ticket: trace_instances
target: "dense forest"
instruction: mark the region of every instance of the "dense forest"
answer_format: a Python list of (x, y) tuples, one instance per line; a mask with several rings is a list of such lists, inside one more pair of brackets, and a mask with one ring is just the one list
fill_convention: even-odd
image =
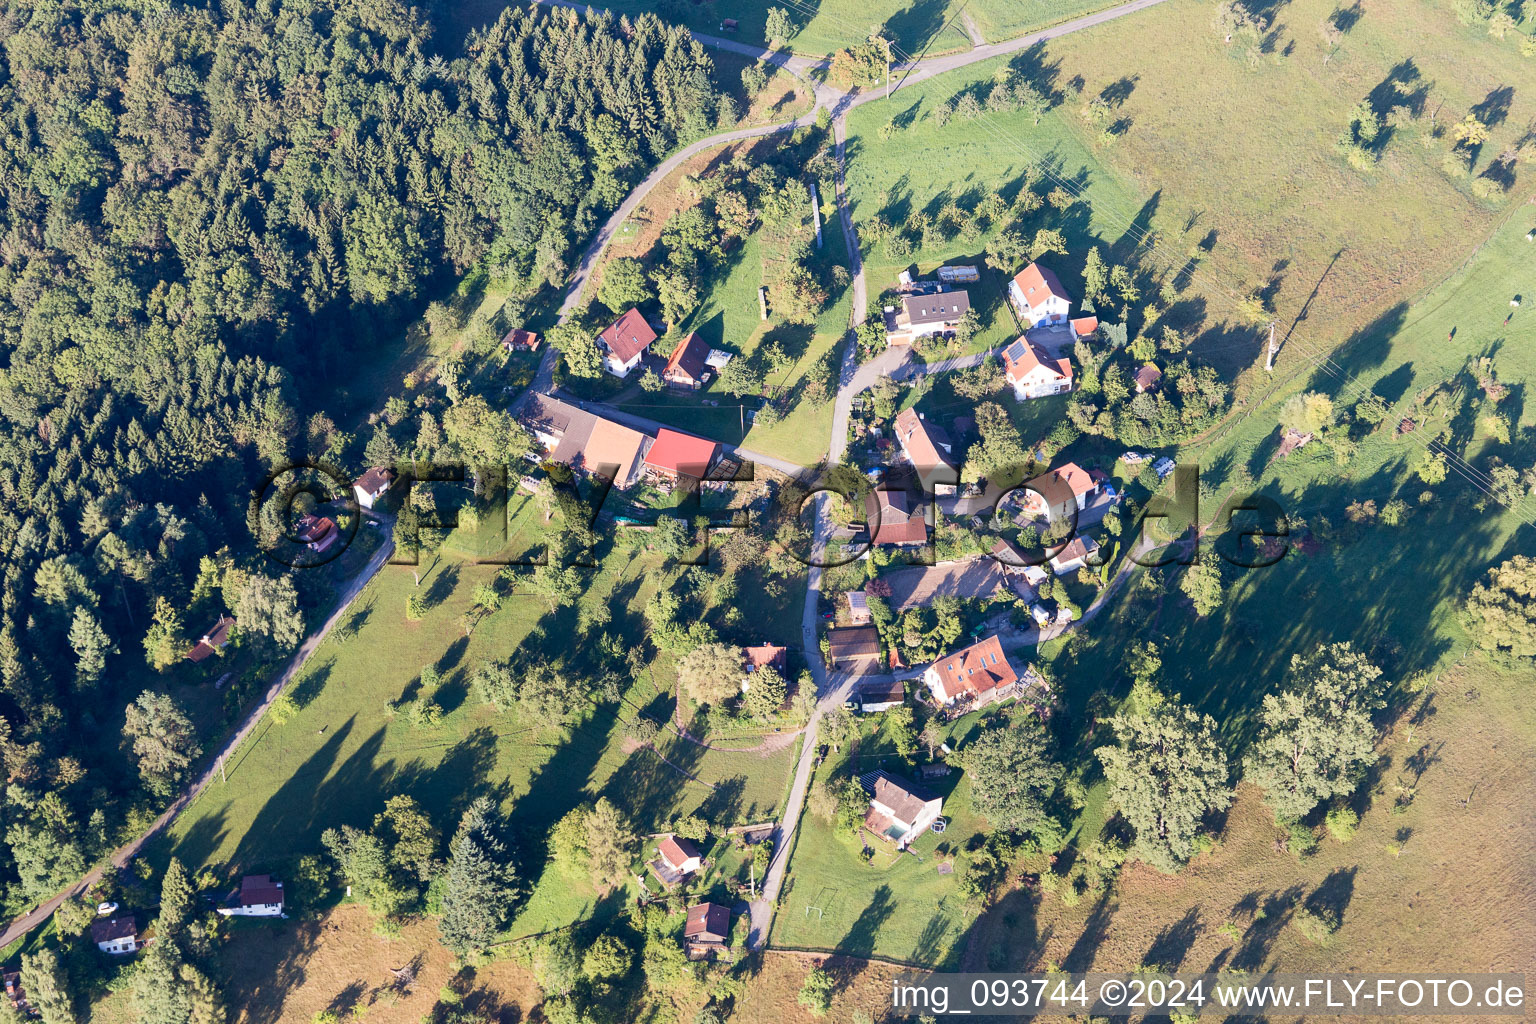
[[(0, 875), (12, 911), (54, 891), (144, 823), (194, 767), (200, 740), (173, 701), (142, 686), (179, 663), (187, 628), (205, 625), (181, 612), (230, 605), (254, 642), (280, 654), (300, 635), (304, 608), (320, 601), (254, 551), (245, 506), (265, 468), (291, 457), (323, 457), (356, 467), (361, 446), (326, 415), (349, 373), (379, 353), (386, 332), (417, 311), (434, 276), (479, 266), (530, 297), (562, 280), (576, 247), (658, 156), (713, 127), (719, 104), (711, 61), (686, 31), (645, 16), (633, 21), (568, 11), (508, 10), (451, 60), (433, 53), (419, 12), (386, 0), (233, 0), (216, 6), (40, 4), (0, 0), (0, 553), (0, 740), (6, 771)], [(456, 456), (451, 432), (435, 456)]]

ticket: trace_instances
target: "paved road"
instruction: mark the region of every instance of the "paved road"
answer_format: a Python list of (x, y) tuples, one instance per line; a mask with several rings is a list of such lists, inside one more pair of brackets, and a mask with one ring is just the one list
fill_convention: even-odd
[[(386, 537), (385, 542), (364, 568), (351, 582), (326, 621), (305, 640), (281, 674), (274, 679), (259, 704), (255, 705), (201, 775), (163, 812), (143, 835), (110, 854), (109, 864), (122, 869), (147, 843), (161, 832), (214, 780), (220, 765), (254, 730), (271, 704), (293, 679), (366, 584), (383, 567), (394, 548), (393, 537)], [(0, 948), (7, 946), (41, 924), (67, 899), (82, 893), (99, 881), (104, 869), (104, 865), (94, 869), (65, 891), (11, 922), (0, 936)]]

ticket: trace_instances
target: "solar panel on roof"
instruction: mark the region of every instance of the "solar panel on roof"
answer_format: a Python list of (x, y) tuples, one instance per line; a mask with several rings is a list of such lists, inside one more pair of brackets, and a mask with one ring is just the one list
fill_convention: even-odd
[(1024, 346), (1022, 341), (1015, 341), (1007, 350), (1005, 354), (1011, 360), (1017, 360), (1021, 359), (1024, 353)]

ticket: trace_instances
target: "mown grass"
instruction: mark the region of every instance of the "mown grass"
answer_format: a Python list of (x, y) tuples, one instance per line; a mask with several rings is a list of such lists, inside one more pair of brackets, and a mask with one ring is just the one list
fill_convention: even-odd
[[(1447, 3), (1425, 0), (1362, 9), (1334, 48), (1323, 38), (1324, 24), (1346, 5), (1327, 0), (1299, 0), (1270, 8), (1275, 24), (1260, 46), (1227, 41), (1208, 4), (1176, 1), (1050, 43), (1042, 59), (1062, 83), (1081, 75), (1084, 101), (1106, 93), (1125, 130), (1114, 144), (1098, 148), (1098, 159), (1157, 199), (1165, 249), (1177, 263), (1196, 238), (1213, 243), (1194, 287), (1207, 293), (1213, 315), (1232, 306), (1232, 294), (1262, 287), (1276, 305), (1282, 332), (1306, 308), (1296, 334), (1325, 350), (1452, 272), (1506, 211), (1531, 191), (1529, 164), (1516, 168), (1510, 197), (1499, 205), (1472, 196), (1471, 182), (1524, 134), (1536, 111), (1529, 59), (1519, 55), (1517, 38), (1493, 39), (1482, 26), (1461, 26)], [(1408, 105), (1390, 119), (1370, 170), (1354, 169), (1334, 147), (1356, 104), (1368, 98), (1382, 112), (1394, 87)], [(1448, 174), (1441, 166), (1448, 142), (1431, 138), (1476, 108), (1492, 126), (1491, 139), (1480, 148), (1471, 174)], [(1220, 363), (1234, 369), (1254, 362), (1256, 347), (1220, 354)], [(1088, 135), (1075, 111), (1069, 103), (1066, 123), (1077, 133)]]
[[(967, 843), (984, 828), (984, 821), (971, 809), (968, 780), (957, 770), (948, 776), (926, 782), (927, 788), (944, 799), (942, 814), (948, 824), (944, 834), (928, 832), (912, 844), (913, 853), (897, 854), (892, 846), (864, 836), (876, 852), (868, 861), (860, 854), (861, 840), (840, 834), (807, 808), (800, 820), (789, 870), (790, 886), (774, 919), (769, 945), (778, 948), (826, 950), (852, 956), (876, 956), (934, 967), (954, 966), (961, 952), (959, 942), (974, 915), (957, 890), (968, 859), (964, 853)], [(879, 716), (872, 716), (857, 749), (833, 755), (817, 770), (820, 777), (851, 771), (858, 775), (882, 767), (900, 777), (910, 773), (882, 733)], [(948, 731), (950, 742), (973, 731), (975, 715), (952, 724)], [(953, 874), (940, 874), (936, 868), (943, 861), (953, 867)]]
[[(698, 811), (720, 824), (764, 819), (780, 801), (791, 758), (783, 751), (769, 755), (715, 751), (663, 737), (654, 750), (625, 744), (621, 723), (641, 711), (665, 721), (672, 706), (670, 677), (636, 682), (618, 707), (598, 707), (565, 736), (529, 727), (514, 712), (498, 713), (470, 693), (468, 676), (481, 660), (506, 657), (541, 626), (548, 651), (580, 670), (584, 652), (567, 644), (575, 632), (576, 608), (552, 614), (541, 599), (516, 594), (465, 637), (459, 616), (471, 608), (473, 587), (490, 579), (495, 569), (426, 556), (421, 584), (433, 607), (419, 623), (403, 620), (404, 602), (416, 583), (406, 567), (388, 567), (369, 585), (348, 618), (349, 640), (323, 646), (291, 688), (302, 711), (283, 726), (267, 720), (228, 762), (228, 781), (215, 783), (180, 817), (155, 852), (157, 859), (174, 854), (186, 863), (252, 870), (269, 869), (300, 853), (318, 851), (320, 831), (340, 824), (368, 825), (389, 794), (406, 793), (420, 801), (438, 827), (450, 834), (468, 801), (489, 794), (508, 808), (515, 831), (527, 838), (525, 870), (539, 874), (541, 837), (553, 822), (582, 799), (609, 796), (645, 831), (655, 830), (676, 814)], [(630, 633), (654, 586), (654, 559), (620, 550), (592, 572), (583, 606), (607, 603), (618, 628)], [(512, 928), (513, 935), (538, 931), (594, 911), (598, 896), (586, 880), (560, 877), (537, 887)], [(436, 698), (447, 714), (438, 728), (421, 728), (388, 711), (388, 703), (415, 695), (421, 666), (434, 663), (444, 677)]]

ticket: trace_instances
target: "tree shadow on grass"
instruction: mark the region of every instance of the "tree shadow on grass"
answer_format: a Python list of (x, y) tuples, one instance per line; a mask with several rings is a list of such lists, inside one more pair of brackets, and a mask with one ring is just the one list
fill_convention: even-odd
[(1161, 967), (1171, 972), (1176, 971), (1181, 967), (1189, 951), (1203, 929), (1198, 908), (1190, 908), (1178, 921), (1161, 929), (1141, 961), (1144, 965)]
[(1342, 923), (1344, 914), (1352, 900), (1357, 867), (1334, 869), (1305, 900), (1303, 905), (1311, 913), (1332, 922), (1336, 926)]
[(889, 885), (881, 884), (875, 890), (869, 902), (835, 947), (839, 952), (852, 959), (840, 960), (834, 981), (838, 989), (848, 989), (866, 966), (865, 960), (874, 953), (880, 931), (895, 913), (896, 901)]
[[(381, 727), (368, 736), (354, 752), (339, 760), (356, 722), (355, 715), (339, 726), (320, 748), (304, 760), (271, 795), (254, 817), (239, 844), (234, 857), (235, 864), (254, 864), (301, 849), (315, 850), (320, 848), (319, 836), (326, 828), (345, 824), (366, 827), (382, 806), (380, 770), (375, 762), (382, 745), (384, 731)], [(283, 744), (282, 736), (267, 741)]]
[(1243, 908), (1252, 907), (1252, 919), (1231, 959), (1231, 966), (1235, 969), (1252, 972), (1260, 969), (1275, 941), (1291, 919), (1296, 905), (1301, 896), (1301, 886), (1294, 886), (1286, 890), (1274, 892), (1262, 898), (1256, 893), (1250, 893), (1234, 907), (1234, 913), (1241, 913)]

